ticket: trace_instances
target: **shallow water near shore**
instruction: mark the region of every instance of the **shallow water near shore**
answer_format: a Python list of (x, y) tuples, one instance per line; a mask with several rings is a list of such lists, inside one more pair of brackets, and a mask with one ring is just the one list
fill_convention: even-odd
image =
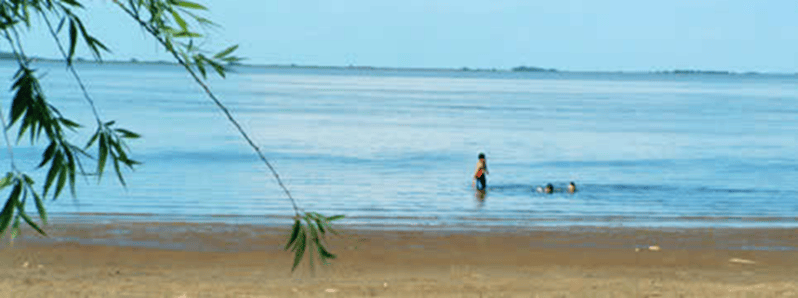
[[(275, 69), (244, 67), (224, 80), (212, 79), (211, 86), (269, 158), (303, 208), (327, 214), (347, 214), (342, 225), (400, 227), (452, 226), (457, 228), (596, 226), (705, 227), (798, 227), (798, 158), (798, 77), (766, 75), (693, 75), (394, 71), (373, 70)], [(77, 65), (103, 117), (144, 135), (142, 139), (130, 143), (135, 159), (145, 162), (139, 169), (126, 175), (127, 189), (122, 188), (111, 174), (98, 183), (93, 177), (78, 183), (78, 199), (66, 196), (47, 204), (51, 216), (96, 221), (106, 220), (212, 222), (283, 225), (293, 213), (291, 205), (266, 168), (217, 109), (178, 67), (159, 65)], [(89, 108), (61, 64), (37, 64), (47, 97), (67, 116), (85, 125), (74, 139), (82, 144), (95, 129)], [(35, 170), (43, 144), (33, 147), (24, 139), (13, 150), (22, 169), (43, 178), (44, 170)], [(483, 199), (471, 188), (471, 177), (478, 152), (486, 152), (490, 172), (487, 192)], [(547, 182), (564, 189), (569, 181), (575, 181), (580, 192), (546, 195), (533, 191)], [(5, 60), (0, 67), (9, 80), (16, 68)], [(0, 164), (8, 164), (8, 154), (1, 154)]]

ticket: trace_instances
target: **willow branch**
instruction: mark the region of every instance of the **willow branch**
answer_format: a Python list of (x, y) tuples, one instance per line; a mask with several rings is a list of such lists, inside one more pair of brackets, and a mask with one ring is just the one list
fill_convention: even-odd
[[(86, 88), (76, 70), (71, 63), (67, 63), (67, 68), (68, 68), (78, 84), (85, 98), (92, 110), (94, 116), (99, 125), (102, 126), (102, 122), (99, 116), (98, 112), (96, 108), (93, 100), (88, 93)], [(56, 44), (65, 61), (67, 61), (68, 57), (58, 37), (49, 20), (45, 14), (40, 11), (42, 17), (47, 25), (48, 29)], [(76, 158), (76, 160), (82, 175), (85, 179), (88, 176), (85, 171), (79, 158)]]
[[(68, 62), (67, 63), (67, 67), (77, 82), (86, 100), (89, 104), (91, 108), (95, 118), (100, 126), (102, 126), (102, 123), (95, 105), (80, 77), (74, 67), (75, 66)], [(48, 28), (51, 35), (55, 41), (60, 52), (65, 60), (67, 61), (68, 56), (61, 43), (47, 16), (41, 10), (41, 15), (45, 22)]]
[(226, 107), (214, 94), (198, 75), (190, 67), (188, 61), (184, 61), (176, 51), (168, 46), (165, 39), (160, 36), (156, 30), (152, 28), (136, 14), (122, 4), (117, 2), (120, 8), (124, 11), (143, 27), (149, 33), (169, 52), (173, 55), (176, 60), (186, 69), (197, 83), (202, 87), (204, 91), (219, 109), (220, 109), (257, 154), (260, 159), (267, 165), (279, 185), (290, 200), (297, 216), (299, 215), (300, 210), (290, 192), (284, 184), (277, 172), (258, 147), (248, 135)]
[[(17, 172), (17, 169), (10, 140), (7, 132), (9, 128), (9, 123), (6, 122), (3, 110), (2, 109), (2, 105), (0, 105), (0, 121), (2, 121), (2, 129), (4, 138), (9, 155), (11, 167), (14, 172)], [(24, 67), (25, 67), (24, 54), (18, 52), (10, 35), (8, 32), (9, 28), (4, 30), (4, 35), (9, 43), (11, 48), (18, 63)]]

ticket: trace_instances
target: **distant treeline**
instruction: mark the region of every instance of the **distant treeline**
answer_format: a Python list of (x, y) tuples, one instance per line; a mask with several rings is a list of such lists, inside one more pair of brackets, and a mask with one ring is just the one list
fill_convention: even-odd
[[(490, 72), (507, 71), (495, 68), (483, 69), (477, 68), (475, 69), (464, 67), (458, 69), (436, 68), (406, 68), (390, 67), (356, 66), (352, 65), (346, 66), (327, 66), (299, 65), (295, 64), (281, 65), (274, 64), (268, 65), (239, 64), (238, 66), (253, 67), (284, 68), (335, 69), (385, 70), (400, 71), (404, 70), (415, 71), (449, 71), (453, 70), (466, 71), (486, 71)], [(759, 75), (768, 73), (750, 72), (740, 72), (709, 70), (681, 69), (669, 70), (651, 71), (646, 73), (663, 74), (688, 75)], [(176, 65), (176, 63), (162, 60), (156, 61), (143, 61), (133, 58), (127, 61), (115, 60), (101, 62), (107, 64), (124, 64), (128, 63), (135, 64), (147, 64)], [(518, 66), (510, 69), (514, 72), (562, 72), (553, 68), (546, 68), (530, 66)], [(0, 51), (0, 60), (12, 60), (16, 59), (14, 53), (8, 52)], [(28, 57), (36, 61), (41, 61), (62, 62), (62, 60), (36, 57)], [(95, 61), (85, 59), (81, 57), (76, 57), (75, 62), (89, 62), (96, 63)], [(595, 72), (598, 73), (625, 73), (623, 72)], [(798, 76), (798, 73), (786, 74), (791, 75)], [(566, 73), (569, 71), (561, 71)]]
[(551, 68), (547, 69), (538, 67), (526, 66), (519, 66), (511, 69), (512, 71), (517, 72), (557, 72), (558, 70)]
[(665, 71), (658, 71), (655, 73), (670, 74), (703, 74), (722, 75), (726, 75), (735, 74), (735, 73), (728, 71), (723, 71), (705, 70), (701, 70), (679, 69), (675, 69), (677, 70)]

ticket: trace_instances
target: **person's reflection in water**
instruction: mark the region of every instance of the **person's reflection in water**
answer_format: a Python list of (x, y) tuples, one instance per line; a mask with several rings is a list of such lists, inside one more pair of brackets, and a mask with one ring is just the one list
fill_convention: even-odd
[(478, 205), (477, 208), (480, 209), (484, 206), (486, 195), (486, 191), (484, 190), (477, 190), (475, 193), (475, 197), (477, 200)]

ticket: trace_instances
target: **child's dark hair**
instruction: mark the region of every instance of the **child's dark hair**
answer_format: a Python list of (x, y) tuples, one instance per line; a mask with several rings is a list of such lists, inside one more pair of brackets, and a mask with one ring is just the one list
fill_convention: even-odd
[(478, 158), (479, 159), (483, 159), (485, 158), (485, 154), (483, 153), (479, 153)]

